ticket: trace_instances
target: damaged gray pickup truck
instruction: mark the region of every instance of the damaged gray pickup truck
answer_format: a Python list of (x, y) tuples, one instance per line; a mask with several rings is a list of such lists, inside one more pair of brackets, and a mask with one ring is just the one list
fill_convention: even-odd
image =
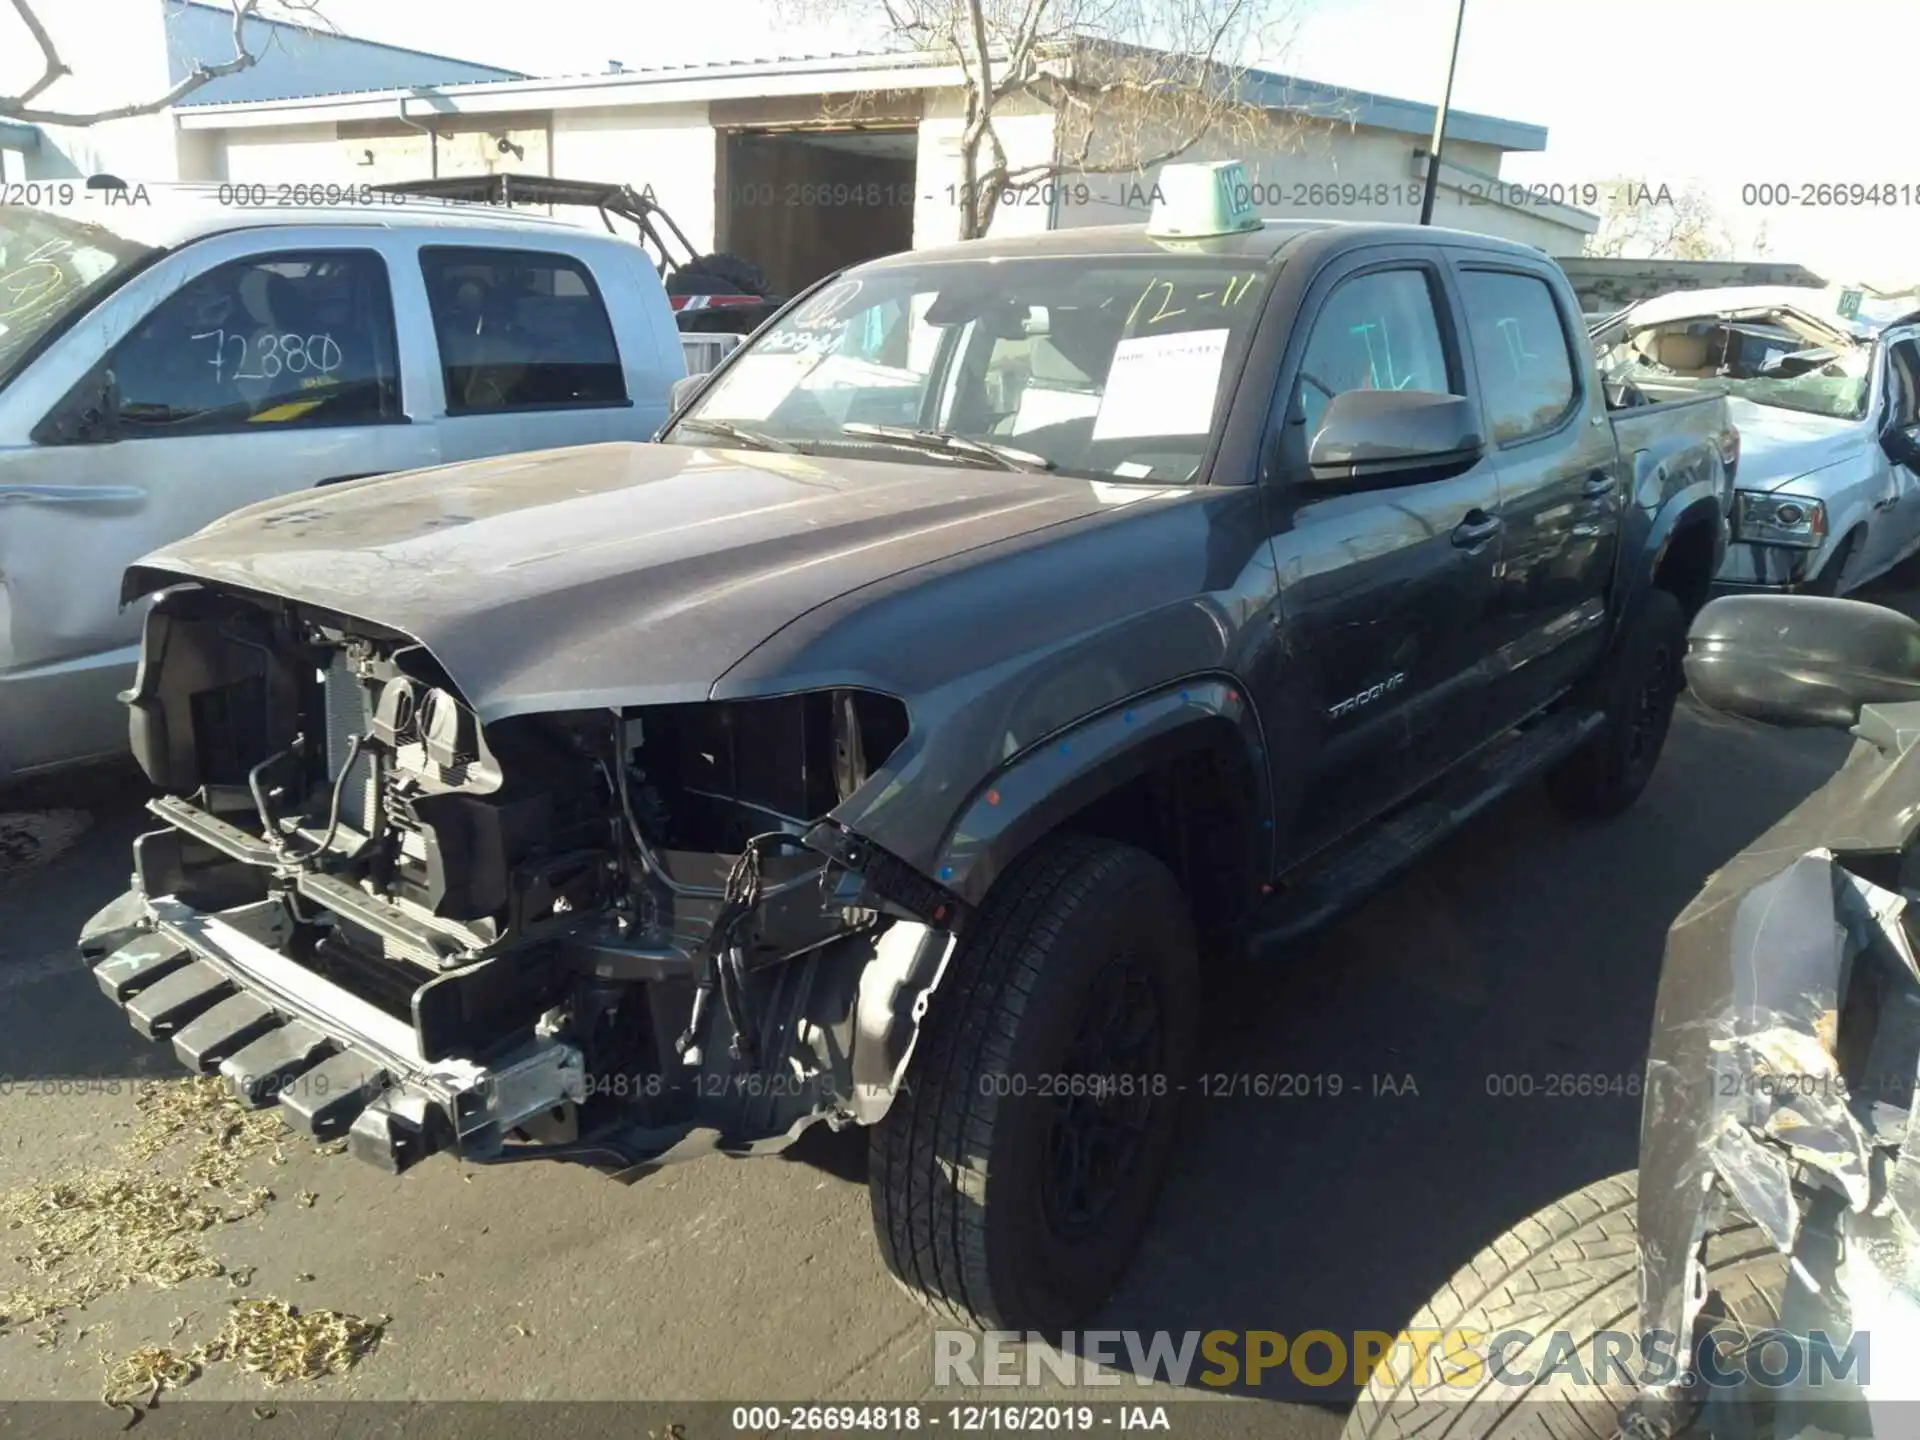
[(252, 507), (147, 558), (127, 575), (126, 599), (154, 594), (130, 722), (161, 826), (137, 841), (135, 887), (90, 922), (81, 945), (105, 993), (185, 1061), (394, 1171), (442, 1149), (479, 1161), (566, 1158), (632, 1179), (692, 1154), (777, 1151), (813, 1122), (872, 1127), (870, 1196), (883, 1256), (908, 1288), (966, 1322), (1054, 1330), (1110, 1294), (1148, 1223), (1198, 1025), (1198, 957), (1308, 926), (1374, 886), (1493, 797), (1539, 774), (1572, 812), (1619, 811), (1647, 784), (1672, 710), (1685, 617), (1702, 603), (1721, 552), (1736, 442), (1718, 396), (1619, 410), (1598, 380), (1565, 277), (1536, 249), (1446, 230), (1252, 220), (1203, 237), (1140, 225), (973, 243), (864, 264), (801, 295), (710, 376), (653, 445), (603, 445), (448, 466)]

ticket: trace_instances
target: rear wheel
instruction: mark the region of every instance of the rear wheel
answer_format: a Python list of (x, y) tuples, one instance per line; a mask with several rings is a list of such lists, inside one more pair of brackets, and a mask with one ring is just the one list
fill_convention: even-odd
[[(1627, 1380), (1641, 1363), (1635, 1173), (1630, 1171), (1591, 1185), (1542, 1209), (1495, 1241), (1459, 1271), (1407, 1325), (1405, 1331), (1479, 1332), (1479, 1345), (1520, 1332), (1501, 1352), (1498, 1375), (1491, 1358), (1475, 1373), (1464, 1351), (1447, 1361), (1436, 1346), (1423, 1376), (1408, 1354), (1394, 1353), (1375, 1370), (1347, 1422), (1341, 1440), (1441, 1440), (1456, 1434), (1480, 1440), (1606, 1440), (1618, 1433), (1618, 1413), (1638, 1392)], [(1726, 1337), (1752, 1336), (1776, 1325), (1788, 1264), (1759, 1228), (1743, 1218), (1706, 1236), (1704, 1332)], [(1578, 1377), (1546, 1357), (1554, 1346), (1578, 1356)], [(1620, 1352), (1616, 1335), (1630, 1338), (1634, 1348), (1611, 1370), (1595, 1358)], [(1530, 1383), (1521, 1377), (1543, 1371), (1560, 1372)], [(1675, 1346), (1677, 1369), (1693, 1352)]]
[(1650, 590), (1628, 634), (1589, 685), (1586, 700), (1603, 711), (1605, 722), (1601, 729), (1546, 776), (1549, 795), (1564, 812), (1582, 818), (1608, 818), (1632, 806), (1649, 782), (1665, 741), (1683, 681), (1681, 662), (1686, 636), (1686, 617), (1679, 599), (1669, 591)]
[(871, 1137), (869, 1188), (874, 1225), (885, 1262), (896, 1278), (934, 1311), (964, 1324), (1054, 1334), (1071, 1326), (1106, 1299), (1124, 1275), (1149, 1220), (1173, 1143), (1178, 1095), (1195, 1027), (1197, 961), (1185, 897), (1168, 869), (1137, 848), (1090, 838), (1064, 835), (1042, 842), (997, 882), (926, 1016), (907, 1085)]

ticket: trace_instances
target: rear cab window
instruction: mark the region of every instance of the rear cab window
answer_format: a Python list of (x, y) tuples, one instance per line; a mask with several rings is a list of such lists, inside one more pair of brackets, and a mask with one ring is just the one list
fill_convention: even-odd
[(588, 265), (573, 256), (557, 253), (475, 247), (427, 246), (420, 250), (420, 263), (430, 305), (450, 416), (557, 408), (626, 405), (629, 399), (620, 355), (603, 297)]
[(373, 250), (304, 249), (263, 253), (218, 265), (191, 279), (156, 306), (89, 373), (48, 417), (35, 439), (50, 442), (84, 437), (85, 430), (67, 421), (111, 400), (116, 437), (131, 439), (222, 433), (258, 433), (294, 427), (354, 426), (403, 421), (394, 316), (385, 261)]

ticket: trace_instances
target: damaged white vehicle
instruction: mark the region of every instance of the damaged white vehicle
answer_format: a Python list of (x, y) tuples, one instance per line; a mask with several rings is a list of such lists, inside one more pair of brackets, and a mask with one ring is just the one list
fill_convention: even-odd
[(1837, 599), (1740, 596), (1711, 603), (1692, 625), (1685, 667), (1695, 697), (1714, 710), (1776, 725), (1848, 729), (1856, 745), (1834, 777), (1714, 875), (1668, 931), (1644, 1080), (1638, 1170), (1597, 1181), (1522, 1220), (1456, 1273), (1402, 1333), (1450, 1336), (1444, 1360), (1413, 1365), (1394, 1355), (1372, 1372), (1342, 1440), (1445, 1434), (1470, 1413), (1491, 1421), (1472, 1430), (1482, 1440), (1538, 1435), (1780, 1437), (1889, 1437), (1914, 1434), (1920, 1336), (1920, 962), (1920, 871), (1920, 623), (1885, 608)]
[(1740, 488), (1730, 544), (1716, 581), (1716, 593), (1764, 592), (1845, 595), (1887, 571), (1920, 548), (1920, 312), (1878, 328), (1822, 312), (1822, 292), (1788, 287), (1739, 287), (1672, 293), (1641, 302), (1602, 321), (1590, 331), (1609, 388), (1653, 402), (1710, 392), (1724, 393), (1741, 438)]

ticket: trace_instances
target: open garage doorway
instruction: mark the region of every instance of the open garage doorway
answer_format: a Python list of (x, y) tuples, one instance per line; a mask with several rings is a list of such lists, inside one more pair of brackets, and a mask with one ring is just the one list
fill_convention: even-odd
[(761, 266), (776, 293), (788, 296), (845, 265), (912, 248), (919, 134), (914, 127), (868, 127), (856, 129), (732, 129), (719, 134), (718, 248), (740, 255)]

